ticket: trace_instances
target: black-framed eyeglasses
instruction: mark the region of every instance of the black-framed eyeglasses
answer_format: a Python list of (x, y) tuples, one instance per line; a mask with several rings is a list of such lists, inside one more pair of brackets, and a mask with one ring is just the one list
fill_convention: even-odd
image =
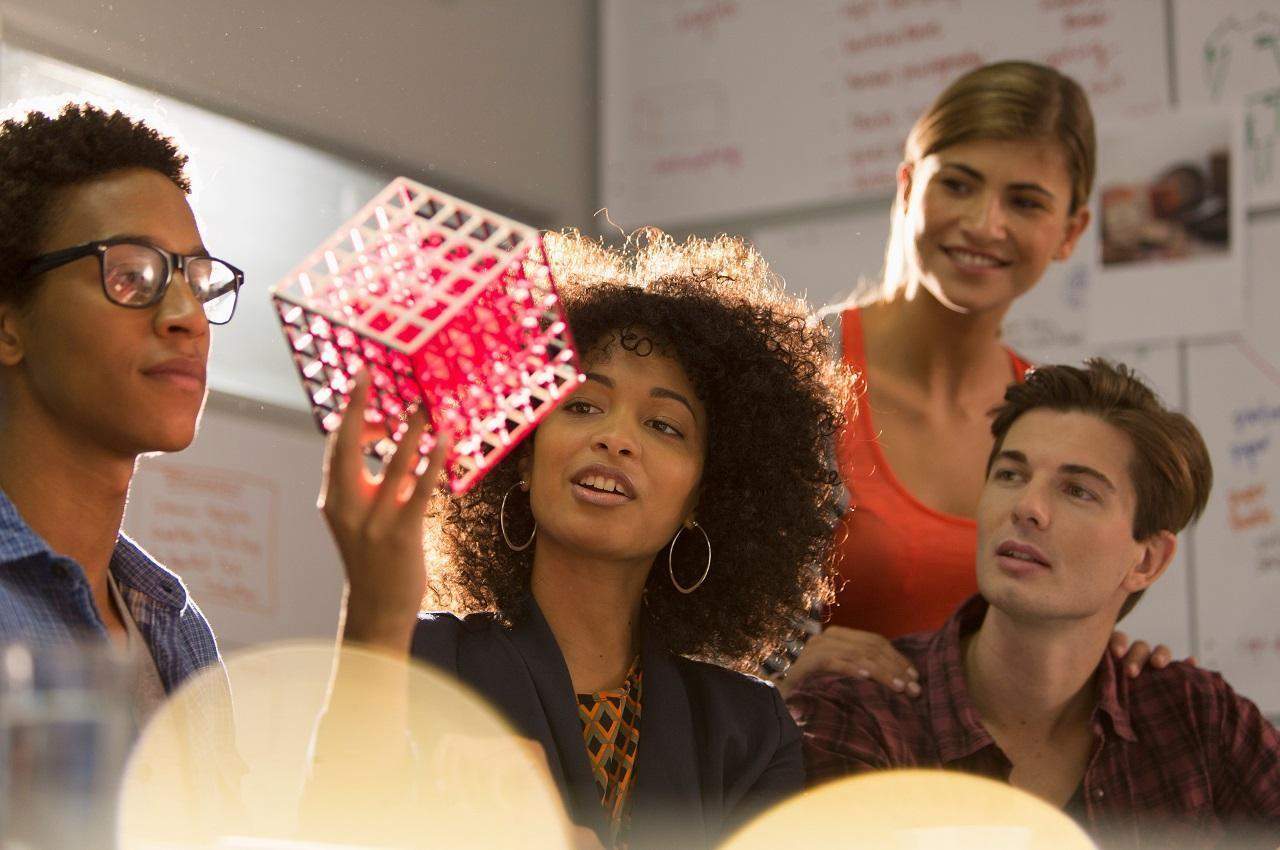
[(181, 255), (169, 252), (149, 244), (126, 238), (95, 241), (38, 256), (28, 265), (25, 276), (31, 278), (81, 258), (96, 255), (99, 261), (103, 292), (111, 302), (129, 308), (146, 308), (159, 303), (163, 298), (176, 270), (181, 271), (210, 324), (225, 324), (232, 318), (244, 276), (240, 269), (219, 259), (202, 255)]

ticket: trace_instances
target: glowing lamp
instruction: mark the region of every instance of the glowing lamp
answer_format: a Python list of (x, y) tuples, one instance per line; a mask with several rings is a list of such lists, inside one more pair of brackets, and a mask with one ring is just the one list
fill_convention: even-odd
[(405, 178), (397, 178), (272, 289), (273, 302), (318, 426), (326, 434), (337, 428), (357, 370), (364, 367), (371, 377), (369, 423), (377, 433), (365, 449), (386, 461), (406, 427), (404, 416), (414, 406), (423, 406), (431, 419), (420, 452), (429, 453), (439, 433), (452, 432), (455, 441), (448, 463), (450, 488), (456, 493), (469, 489), (548, 414), (565, 392), (581, 380), (577, 357), (537, 230)]

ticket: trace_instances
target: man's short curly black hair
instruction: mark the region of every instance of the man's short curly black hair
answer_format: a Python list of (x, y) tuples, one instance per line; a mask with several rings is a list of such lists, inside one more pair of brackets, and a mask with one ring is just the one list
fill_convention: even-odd
[(9, 119), (0, 124), (0, 300), (23, 304), (33, 292), (36, 282), (22, 279), (56, 210), (54, 206), (56, 192), (124, 168), (149, 168), (166, 176), (186, 193), (191, 186), (184, 172), (187, 160), (172, 140), (145, 124), (118, 111), (108, 112), (92, 105), (69, 103), (54, 119), (39, 111), (30, 111), (21, 119)]
[[(631, 331), (683, 366), (708, 414), (707, 450), (696, 517), (713, 545), (713, 561), (707, 581), (693, 594), (677, 593), (668, 577), (667, 548), (659, 552), (645, 589), (650, 619), (674, 653), (747, 669), (795, 634), (794, 618), (832, 595), (830, 560), (841, 483), (831, 463), (832, 440), (845, 423), (854, 377), (831, 353), (832, 340), (801, 299), (789, 296), (758, 254), (741, 240), (727, 237), (678, 243), (652, 230), (633, 241), (631, 250), (615, 251), (575, 233), (548, 236), (546, 250), (574, 336), (587, 359)], [(528, 593), (533, 550), (511, 551), (498, 531), (503, 496), (520, 479), (517, 450), (463, 497), (444, 500), (428, 544), (431, 579), (426, 606), (459, 611), (495, 610), (508, 619), (517, 619)], [(682, 583), (692, 584), (702, 572), (706, 554), (700, 535), (685, 533), (673, 556)], [(533, 528), (528, 496), (516, 490), (507, 501), (507, 524), (512, 539), (524, 540)]]

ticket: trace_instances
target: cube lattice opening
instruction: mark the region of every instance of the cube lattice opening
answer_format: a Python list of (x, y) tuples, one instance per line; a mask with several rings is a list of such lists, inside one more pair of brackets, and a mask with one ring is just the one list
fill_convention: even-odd
[(406, 178), (397, 178), (272, 290), (273, 301), (316, 420), (323, 433), (337, 428), (357, 370), (365, 367), (371, 376), (369, 422), (382, 426), (383, 435), (366, 448), (386, 461), (405, 429), (404, 414), (417, 404), (429, 411), (430, 425), (419, 451), (429, 452), (439, 432), (452, 431), (456, 440), (448, 462), (450, 487), (458, 493), (471, 487), (546, 416), (565, 392), (581, 380), (576, 352), (535, 230)]

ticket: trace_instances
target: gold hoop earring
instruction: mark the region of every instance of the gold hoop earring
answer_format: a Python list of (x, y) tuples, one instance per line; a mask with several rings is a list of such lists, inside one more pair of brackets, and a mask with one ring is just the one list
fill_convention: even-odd
[[(697, 590), (705, 581), (709, 575), (712, 559), (712, 549), (709, 537), (704, 529), (695, 521), (680, 528), (668, 547), (668, 554), (669, 576), (674, 587), (682, 594), (690, 594)], [(703, 573), (696, 583), (687, 588), (681, 585), (676, 578), (674, 571), (673, 558), (673, 550), (681, 534), (686, 528), (696, 528), (703, 533), (707, 551), (706, 562)]]
[(519, 481), (506, 491), (503, 498), (500, 509), (500, 531), (506, 545), (512, 550), (518, 552), (523, 551), (529, 547), (533, 542), (537, 532), (537, 523), (535, 519), (534, 523), (534, 528), (527, 541), (520, 545), (516, 545), (511, 541), (509, 536), (505, 527), (505, 507), (509, 496), (512, 491), (517, 488), (525, 485), (525, 481)]

